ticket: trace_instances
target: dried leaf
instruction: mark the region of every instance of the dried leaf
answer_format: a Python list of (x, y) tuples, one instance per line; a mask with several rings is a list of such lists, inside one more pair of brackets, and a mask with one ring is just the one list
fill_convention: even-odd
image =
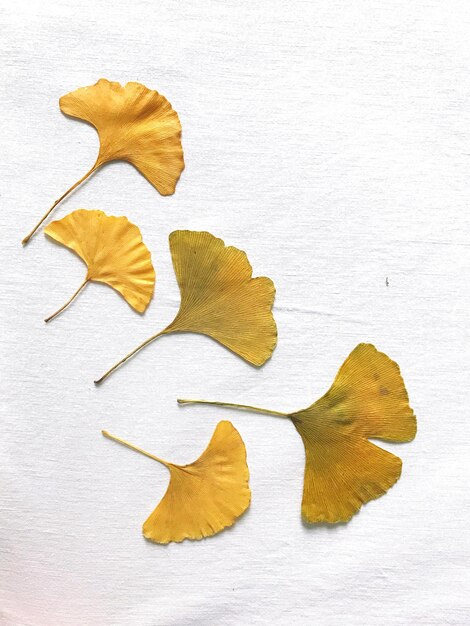
[(138, 312), (143, 312), (147, 307), (152, 297), (155, 281), (155, 273), (151, 260), (150, 252), (142, 241), (140, 230), (125, 217), (109, 216), (99, 210), (87, 210), (81, 209), (73, 212), (63, 218), (48, 225), (45, 230), (46, 235), (75, 252), (87, 264), (87, 273), (84, 281), (69, 301), (54, 314), (45, 320), (48, 321), (64, 310), (89, 281), (93, 281), (107, 284), (120, 293), (129, 304)]
[(143, 525), (143, 533), (146, 538), (157, 543), (181, 542), (185, 539), (197, 540), (211, 536), (234, 524), (238, 517), (243, 514), (250, 504), (251, 494), (248, 482), (249, 478), (245, 445), (239, 433), (230, 422), (221, 420), (218, 424), (206, 449), (196, 461), (187, 465), (176, 465), (149, 454), (121, 439), (102, 431), (104, 435), (140, 452), (165, 465), (170, 470), (170, 482), (164, 497)]
[(277, 331), (272, 312), (275, 289), (272, 281), (265, 277), (252, 278), (252, 268), (245, 253), (234, 247), (226, 247), (223, 241), (206, 232), (176, 231), (169, 236), (173, 263), (181, 294), (180, 308), (175, 319), (167, 328), (148, 339), (115, 365), (96, 383), (100, 383), (116, 369), (137, 352), (160, 336), (175, 332), (191, 332), (204, 334), (214, 339), (252, 364), (260, 367), (270, 357), (277, 342)]
[(302, 510), (303, 519), (309, 523), (329, 523), (346, 522), (360, 509), (363, 504), (384, 494), (400, 478), (402, 462), (399, 458), (368, 441), (369, 438), (398, 442), (412, 441), (416, 433), (416, 418), (408, 403), (408, 397), (398, 365), (370, 344), (359, 344), (342, 365), (332, 386), (323, 397), (306, 409), (290, 413), (277, 412), (244, 405), (188, 400), (177, 400), (181, 404), (193, 402), (238, 408), (290, 418), (303, 440), (306, 456)]
[(115, 160), (127, 161), (136, 167), (162, 195), (170, 195), (174, 193), (177, 182), (184, 167), (183, 151), (181, 144), (181, 125), (177, 114), (164, 96), (136, 82), (131, 82), (123, 86), (116, 82), (101, 79), (94, 85), (78, 89), (60, 98), (60, 107), (63, 113), (85, 121), (94, 126), (98, 133), (100, 142), (99, 154), (93, 167), (76, 183), (59, 198), (23, 242), (25, 244), (57, 205), (74, 189), (105, 163)]

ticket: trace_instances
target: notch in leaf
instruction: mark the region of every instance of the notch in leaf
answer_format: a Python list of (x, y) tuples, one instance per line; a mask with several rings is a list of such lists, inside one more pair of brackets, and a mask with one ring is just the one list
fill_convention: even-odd
[(153, 295), (155, 280), (155, 273), (149, 251), (143, 242), (140, 230), (125, 217), (108, 216), (103, 211), (79, 209), (62, 218), (49, 224), (44, 231), (47, 236), (75, 252), (86, 263), (87, 271), (85, 279), (73, 296), (57, 311), (44, 321), (49, 322), (66, 308), (89, 282), (93, 281), (107, 284), (121, 294), (131, 307), (141, 313), (146, 309)]
[(163, 464), (170, 471), (170, 482), (163, 498), (143, 525), (143, 533), (146, 538), (156, 543), (165, 544), (172, 542), (180, 542), (186, 539), (197, 540), (214, 535), (224, 529), (233, 525), (249, 506), (251, 497), (245, 445), (239, 433), (229, 421), (222, 421), (218, 424), (206, 449), (196, 461), (187, 465), (177, 465), (163, 460), (105, 431), (102, 434)]
[(302, 518), (309, 523), (329, 523), (348, 522), (363, 504), (384, 494), (400, 478), (402, 465), (401, 459), (370, 442), (370, 438), (394, 442), (407, 442), (412, 440), (416, 433), (416, 418), (408, 402), (408, 396), (398, 365), (370, 344), (359, 344), (346, 359), (327, 393), (308, 408), (291, 413), (278, 412), (245, 405), (193, 400), (178, 400), (179, 404), (192, 403), (212, 404), (290, 418), (304, 443), (306, 457), (302, 506)]
[(21, 243), (26, 244), (59, 203), (70, 193), (105, 163), (116, 160), (126, 161), (134, 165), (153, 186), (163, 195), (170, 195), (174, 193), (177, 182), (184, 167), (184, 161), (181, 140), (181, 125), (178, 116), (166, 98), (157, 92), (135, 82), (130, 82), (123, 86), (116, 82), (101, 79), (94, 85), (78, 89), (60, 98), (60, 108), (63, 113), (87, 122), (96, 128), (100, 143), (98, 156), (92, 168), (59, 198)]
[(275, 290), (273, 282), (267, 277), (252, 278), (252, 268), (245, 253), (234, 247), (225, 245), (223, 241), (206, 232), (184, 231), (174, 231), (169, 238), (173, 264), (181, 295), (180, 308), (173, 322), (163, 330), (146, 340), (104, 374), (95, 384), (101, 383), (114, 371), (139, 351), (162, 335), (178, 332), (190, 332), (204, 334), (214, 339), (253, 365), (262, 366), (270, 357), (277, 342), (277, 329), (272, 313)]

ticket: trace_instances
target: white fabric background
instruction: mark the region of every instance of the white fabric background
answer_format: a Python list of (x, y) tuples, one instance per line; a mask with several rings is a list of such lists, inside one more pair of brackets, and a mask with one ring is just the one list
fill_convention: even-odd
[[(147, 626), (303, 624), (336, 625), (465, 624), (469, 618), (468, 466), (469, 404), (470, 3), (448, 0), (239, 2), (119, 1), (62, 0), (55, 2), (1, 2), (1, 261), (2, 283), (0, 497), (0, 624), (7, 626)], [(139, 81), (166, 94), (182, 120), (186, 167), (174, 196), (162, 198), (131, 165), (115, 163), (105, 167), (64, 202), (54, 215), (58, 218), (81, 206), (126, 216), (139, 225), (153, 256), (158, 278), (154, 300), (142, 318), (108, 287), (91, 284), (65, 314), (46, 327), (43, 320), (69, 297), (84, 278), (83, 265), (71, 254), (38, 234), (24, 250), (19, 241), (59, 195), (94, 163), (98, 144), (94, 129), (60, 114), (58, 97), (103, 77), (122, 82)], [(301, 440), (288, 420), (207, 408), (178, 408), (177, 396), (238, 401), (290, 411), (307, 405), (326, 391), (342, 361), (360, 341), (372, 342), (400, 364), (420, 429), (414, 443), (384, 446), (404, 459), (403, 477), (385, 497), (367, 505), (347, 526), (306, 528), (300, 518), (304, 454)], [(202, 335), (161, 338), (96, 390), (92, 382), (121, 356), (172, 319), (180, 302), (168, 251), (168, 233), (181, 228), (208, 230), (247, 252), (257, 275), (270, 275), (277, 287), (275, 310), (280, 339), (272, 360), (258, 371)], [(232, 529), (206, 541), (160, 547), (144, 541), (140, 526), (167, 489), (166, 469), (101, 437), (102, 427), (174, 462), (191, 462), (201, 453), (219, 419), (230, 419), (246, 441), (253, 496), (251, 509)]]

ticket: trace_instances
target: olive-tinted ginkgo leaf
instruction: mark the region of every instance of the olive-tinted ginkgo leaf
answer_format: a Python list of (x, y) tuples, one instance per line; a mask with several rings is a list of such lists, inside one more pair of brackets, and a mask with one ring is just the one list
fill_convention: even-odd
[(85, 280), (69, 301), (54, 314), (46, 319), (46, 323), (64, 310), (87, 284), (92, 281), (104, 283), (110, 286), (122, 295), (129, 305), (139, 312), (143, 312), (147, 307), (152, 297), (155, 281), (155, 273), (151, 260), (150, 252), (142, 241), (140, 230), (125, 217), (108, 216), (103, 211), (79, 209), (45, 227), (45, 235), (74, 251), (85, 263), (87, 267)]
[(230, 422), (221, 420), (218, 424), (206, 449), (196, 461), (187, 465), (179, 465), (170, 463), (152, 455), (102, 430), (104, 436), (115, 440), (165, 465), (170, 472), (170, 480), (166, 493), (143, 525), (143, 533), (146, 538), (157, 543), (181, 542), (185, 539), (197, 540), (211, 536), (234, 524), (249, 506), (251, 497), (245, 445), (239, 433)]
[(178, 116), (166, 98), (157, 92), (135, 82), (131, 82), (123, 86), (116, 82), (101, 79), (94, 85), (78, 89), (60, 98), (60, 108), (63, 113), (90, 123), (97, 130), (100, 143), (99, 151), (96, 162), (90, 170), (58, 199), (31, 232), (23, 241), (25, 245), (42, 223), (60, 202), (74, 189), (105, 163), (116, 160), (126, 161), (135, 166), (162, 195), (170, 195), (174, 193), (177, 182), (184, 167), (184, 161), (181, 140), (181, 125)]
[(173, 322), (166, 328), (144, 342), (104, 374), (96, 383), (100, 383), (116, 369), (137, 352), (160, 336), (176, 332), (202, 333), (214, 339), (253, 365), (262, 366), (270, 357), (277, 342), (277, 329), (272, 313), (275, 290), (272, 280), (265, 277), (252, 278), (252, 268), (245, 253), (232, 246), (225, 246), (224, 242), (207, 232), (175, 231), (169, 237), (173, 263), (181, 295), (180, 308)]
[(413, 439), (416, 433), (416, 418), (408, 402), (408, 397), (398, 365), (370, 344), (359, 344), (346, 359), (327, 393), (306, 409), (290, 413), (277, 412), (245, 405), (188, 400), (177, 400), (181, 404), (193, 402), (238, 408), (290, 418), (304, 442), (306, 458), (302, 507), (302, 516), (307, 523), (329, 523), (346, 522), (360, 509), (363, 504), (382, 495), (397, 481), (401, 474), (402, 463), (399, 458), (370, 442), (370, 438), (396, 442), (407, 442)]

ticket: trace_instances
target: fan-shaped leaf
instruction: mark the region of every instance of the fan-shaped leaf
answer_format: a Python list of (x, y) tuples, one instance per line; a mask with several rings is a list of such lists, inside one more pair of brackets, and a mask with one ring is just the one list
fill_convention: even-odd
[(222, 421), (218, 424), (206, 449), (196, 461), (187, 465), (176, 465), (153, 456), (130, 444), (103, 431), (104, 435), (138, 451), (164, 464), (170, 470), (170, 482), (164, 497), (143, 525), (143, 534), (147, 539), (162, 544), (190, 539), (196, 540), (211, 536), (234, 524), (238, 517), (242, 515), (250, 504), (251, 494), (248, 483), (249, 477), (245, 446), (238, 432), (229, 421)]
[[(79, 291), (90, 281), (105, 283), (120, 293), (135, 310), (142, 313), (147, 307), (153, 294), (155, 279), (155, 273), (151, 260), (150, 252), (142, 241), (140, 230), (125, 217), (108, 216), (103, 211), (80, 209), (47, 226), (44, 234), (74, 251), (87, 265), (86, 278)], [(71, 301), (70, 301), (56, 313), (61, 312)], [(57, 314), (53, 314), (47, 321)]]
[(135, 166), (162, 195), (174, 194), (176, 184), (184, 167), (183, 151), (181, 144), (181, 126), (178, 116), (166, 98), (157, 92), (135, 82), (131, 82), (123, 86), (116, 82), (101, 79), (94, 85), (78, 89), (60, 98), (60, 109), (66, 114), (85, 121), (94, 126), (98, 133), (100, 142), (99, 154), (92, 168), (64, 194), (60, 197), (27, 237), (22, 241), (25, 245), (37, 229), (55, 207), (74, 189), (106, 162), (117, 160), (127, 161)]
[(170, 236), (170, 245), (173, 263), (181, 294), (180, 308), (173, 322), (166, 328), (144, 342), (107, 372), (97, 383), (101, 382), (134, 354), (161, 335), (177, 332), (193, 332), (208, 335), (254, 365), (261, 366), (271, 355), (277, 342), (277, 331), (272, 312), (275, 289), (272, 281), (265, 277), (252, 278), (252, 269), (245, 253), (234, 247), (225, 246), (224, 242), (207, 232), (175, 231)]
[(192, 402), (246, 409), (290, 418), (303, 440), (306, 456), (302, 510), (302, 517), (309, 523), (325, 522), (329, 523), (346, 522), (358, 511), (363, 504), (384, 494), (400, 477), (402, 464), (399, 458), (368, 441), (373, 438), (397, 442), (406, 442), (412, 440), (416, 433), (416, 418), (408, 403), (408, 397), (398, 365), (370, 344), (359, 344), (344, 362), (328, 392), (316, 402), (306, 409), (292, 413), (284, 413), (244, 405), (188, 400), (177, 400), (181, 404)]

